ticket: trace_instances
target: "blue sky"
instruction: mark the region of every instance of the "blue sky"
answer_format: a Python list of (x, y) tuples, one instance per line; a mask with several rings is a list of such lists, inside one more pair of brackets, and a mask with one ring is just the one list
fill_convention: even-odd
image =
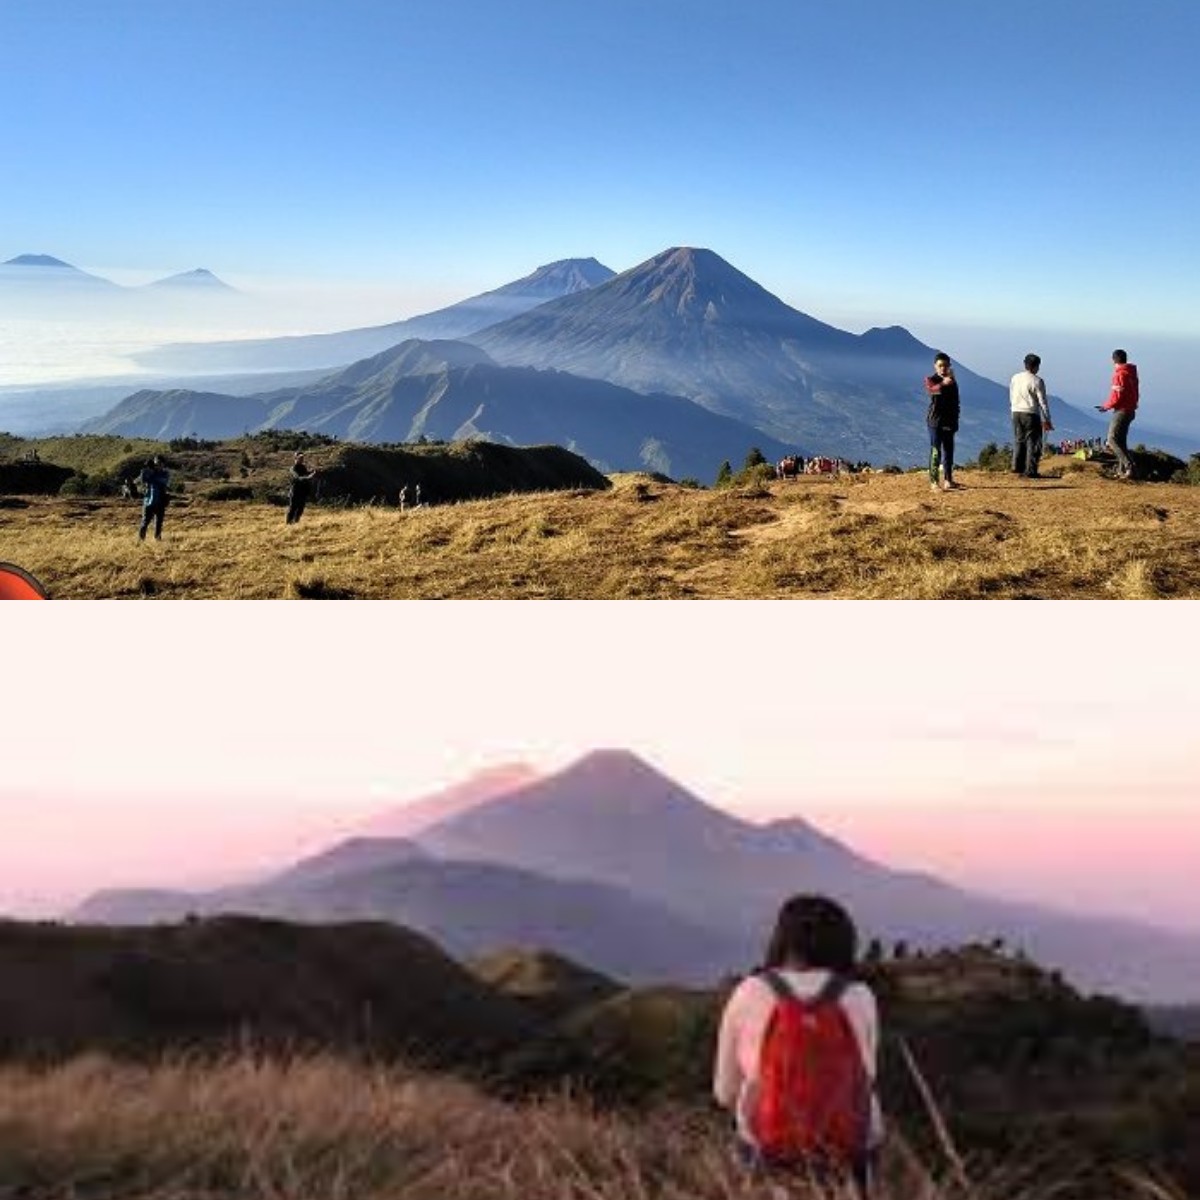
[(88, 267), (151, 272), (205, 265), (226, 278), (281, 277), (376, 286), (395, 282), (412, 299), (398, 317), (496, 286), (556, 258), (593, 255), (620, 271), (673, 244), (707, 245), (796, 307), (849, 329), (899, 322), (993, 376), (1037, 347), (1052, 390), (1103, 400), (1113, 344), (1126, 345), (1169, 414), (1184, 418), (1200, 352), (1200, 172), (1194, 147), (1200, 112), (1195, 66), (1200, 7), (1194, 0), (978, 3), (973, 0), (786, 0), (150, 0), (5, 0), (0, 5), (0, 104), (7, 117), (0, 128), (0, 258), (42, 251)]

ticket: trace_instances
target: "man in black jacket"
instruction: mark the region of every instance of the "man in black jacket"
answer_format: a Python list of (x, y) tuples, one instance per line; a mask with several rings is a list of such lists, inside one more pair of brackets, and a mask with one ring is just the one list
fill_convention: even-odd
[(955, 433), (958, 429), (960, 410), (959, 391), (949, 356), (939, 352), (934, 361), (934, 374), (925, 378), (925, 389), (930, 398), (926, 418), (930, 441), (929, 477), (932, 490), (939, 491), (939, 465), (942, 473), (941, 490), (951, 490), (961, 488), (953, 479)]
[(306, 506), (315, 477), (317, 473), (305, 463), (303, 451), (296, 451), (290, 475), (289, 505), (286, 520), (287, 525), (298, 522)]

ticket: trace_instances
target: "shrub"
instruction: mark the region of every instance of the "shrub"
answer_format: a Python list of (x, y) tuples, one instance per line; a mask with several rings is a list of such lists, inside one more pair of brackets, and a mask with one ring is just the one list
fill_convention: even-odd
[(59, 494), (65, 496), (109, 497), (119, 495), (120, 483), (117, 477), (108, 472), (98, 472), (91, 474), (81, 471), (67, 478), (59, 488)]
[(229, 483), (219, 485), (209, 490), (207, 494), (208, 499), (219, 501), (245, 501), (253, 499), (255, 490), (249, 485)]
[(733, 482), (737, 487), (760, 487), (775, 481), (775, 469), (768, 463), (764, 461), (746, 466), (734, 477)]
[(978, 468), (989, 471), (1011, 470), (1013, 449), (1011, 443), (999, 446), (993, 441), (981, 448), (977, 462)]

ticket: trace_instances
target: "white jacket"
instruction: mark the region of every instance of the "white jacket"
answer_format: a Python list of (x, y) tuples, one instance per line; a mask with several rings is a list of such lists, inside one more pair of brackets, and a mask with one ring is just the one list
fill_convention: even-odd
[(1010, 382), (1010, 404), (1012, 413), (1039, 413), (1044, 423), (1051, 422), (1044, 382), (1039, 376), (1027, 370), (1014, 375)]
[[(713, 1082), (713, 1093), (718, 1103), (734, 1111), (740, 1136), (753, 1143), (749, 1122), (754, 1092), (759, 1076), (762, 1041), (776, 1002), (776, 996), (769, 983), (757, 975), (749, 975), (741, 981), (728, 1000), (721, 1019)], [(857, 1040), (868, 1078), (874, 1083), (877, 1070), (878, 1036), (878, 1011), (874, 995), (864, 983), (856, 982), (847, 987), (839, 1001), (846, 1013)], [(824, 969), (804, 970), (785, 969), (779, 972), (798, 997), (805, 999), (815, 997), (829, 980), (830, 973)], [(870, 1141), (874, 1146), (883, 1140), (883, 1120), (877, 1098), (873, 1096)]]

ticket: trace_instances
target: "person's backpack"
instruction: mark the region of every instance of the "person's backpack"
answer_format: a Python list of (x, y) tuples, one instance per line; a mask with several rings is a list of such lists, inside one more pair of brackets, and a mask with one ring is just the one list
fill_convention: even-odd
[(863, 1161), (868, 1149), (872, 1088), (854, 1029), (840, 1001), (849, 981), (835, 974), (811, 1000), (798, 997), (780, 973), (766, 970), (761, 976), (776, 994), (776, 1004), (763, 1038), (758, 1085), (751, 1112), (751, 1132), (766, 1162), (779, 1165), (804, 1164), (848, 1168)]

